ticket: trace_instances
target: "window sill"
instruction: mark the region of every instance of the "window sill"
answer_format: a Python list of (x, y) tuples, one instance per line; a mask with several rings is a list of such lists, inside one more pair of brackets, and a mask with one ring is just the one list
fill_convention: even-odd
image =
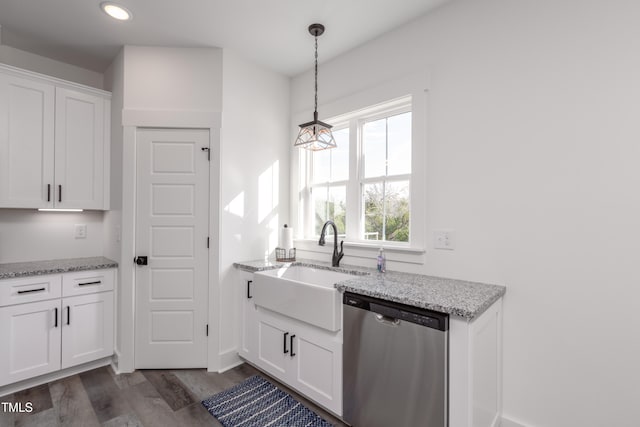
[[(425, 249), (413, 247), (379, 243), (375, 244), (361, 242), (345, 241), (344, 244), (345, 256), (350, 257), (370, 259), (375, 259), (380, 248), (384, 248), (385, 256), (388, 261), (392, 261), (415, 264), (424, 264)], [(320, 246), (317, 239), (297, 239), (293, 242), (297, 250), (307, 252), (332, 254), (334, 242), (328, 239), (325, 246)]]

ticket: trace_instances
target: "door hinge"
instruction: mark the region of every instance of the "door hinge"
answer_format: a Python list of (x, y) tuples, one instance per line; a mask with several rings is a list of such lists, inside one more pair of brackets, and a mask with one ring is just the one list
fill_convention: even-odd
[(206, 336), (209, 336), (209, 326), (207, 323), (206, 328)]
[(211, 247), (210, 246), (210, 239), (211, 238), (207, 237), (207, 248)]
[(210, 151), (209, 147), (202, 147), (201, 149), (202, 151), (206, 151), (207, 152), (208, 160), (209, 162), (210, 160)]

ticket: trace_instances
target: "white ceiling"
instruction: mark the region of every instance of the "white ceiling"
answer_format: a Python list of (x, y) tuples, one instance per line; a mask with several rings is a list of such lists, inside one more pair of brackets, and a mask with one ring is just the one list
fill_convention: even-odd
[(258, 63), (288, 75), (295, 75), (311, 67), (313, 63), (313, 38), (307, 31), (308, 25), (315, 22), (324, 24), (327, 32), (319, 38), (319, 55), (321, 63), (425, 14), (447, 0), (148, 0), (115, 0), (132, 11), (133, 21), (117, 22), (99, 10), (99, 0), (0, 0), (0, 24), (2, 28), (2, 43), (103, 73), (123, 45), (132, 45), (229, 48)]

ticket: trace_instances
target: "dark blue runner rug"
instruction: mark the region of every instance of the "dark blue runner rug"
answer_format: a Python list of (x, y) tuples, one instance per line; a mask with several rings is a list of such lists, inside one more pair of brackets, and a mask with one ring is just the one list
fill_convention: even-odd
[(334, 426), (296, 400), (287, 393), (279, 389), (259, 375), (255, 375), (235, 386), (202, 401), (202, 405), (225, 427), (332, 427)]

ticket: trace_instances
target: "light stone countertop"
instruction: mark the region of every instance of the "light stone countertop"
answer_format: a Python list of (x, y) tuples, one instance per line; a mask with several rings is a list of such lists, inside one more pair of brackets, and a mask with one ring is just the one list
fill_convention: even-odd
[(473, 319), (481, 314), (496, 301), (505, 294), (506, 290), (504, 286), (392, 271), (380, 273), (373, 269), (346, 265), (337, 268), (331, 267), (330, 263), (307, 260), (299, 260), (292, 263), (284, 263), (272, 261), (254, 261), (235, 263), (234, 267), (250, 272), (254, 272), (280, 268), (288, 266), (308, 266), (333, 270), (354, 275), (353, 279), (342, 281), (335, 284), (336, 288), (342, 292), (350, 292), (445, 313), (469, 319)]
[(95, 270), (100, 269), (114, 268), (118, 266), (117, 262), (104, 257), (88, 257), (84, 258), (63, 259), (0, 264), (0, 279), (3, 279), (63, 273), (77, 271)]

